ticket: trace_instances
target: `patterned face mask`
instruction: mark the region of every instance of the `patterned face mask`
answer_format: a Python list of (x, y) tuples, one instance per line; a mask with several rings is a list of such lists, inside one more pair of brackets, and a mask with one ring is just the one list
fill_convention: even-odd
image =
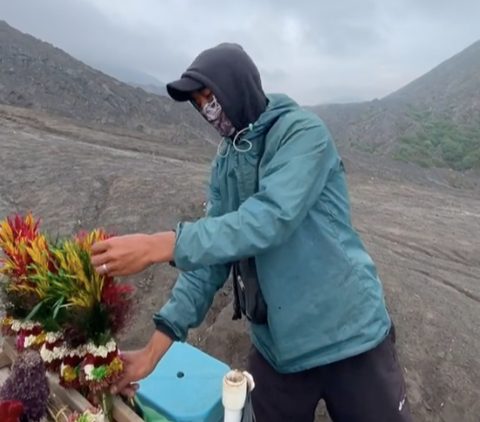
[(209, 103), (205, 104), (201, 112), (207, 121), (219, 132), (221, 136), (226, 137), (230, 137), (235, 133), (235, 129), (233, 125), (226, 115), (221, 106), (214, 95), (212, 99)]

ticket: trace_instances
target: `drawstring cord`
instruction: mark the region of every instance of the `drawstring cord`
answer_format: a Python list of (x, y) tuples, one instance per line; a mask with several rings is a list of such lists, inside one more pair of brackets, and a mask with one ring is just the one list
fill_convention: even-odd
[[(240, 138), (239, 139), (240, 135), (248, 131), (253, 131), (253, 124), (249, 124), (247, 127), (237, 132), (233, 140), (232, 145), (234, 149), (238, 152), (245, 153), (251, 150), (253, 146), (252, 142), (246, 139), (242, 140), (247, 143), (247, 147), (244, 149), (238, 147), (237, 142)], [(230, 148), (230, 144), (227, 144), (226, 150), (224, 154), (221, 153), (221, 148), (225, 138), (222, 138), (219, 143), (217, 147), (217, 155), (222, 158), (225, 158), (229, 154)]]

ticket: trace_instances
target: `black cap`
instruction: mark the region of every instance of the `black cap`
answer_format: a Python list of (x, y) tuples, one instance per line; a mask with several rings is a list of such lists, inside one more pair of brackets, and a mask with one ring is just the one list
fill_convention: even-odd
[(206, 87), (201, 83), (196, 80), (189, 77), (183, 76), (182, 78), (176, 81), (170, 83), (166, 85), (167, 91), (170, 97), (174, 100), (179, 102), (183, 102), (188, 101), (192, 99), (192, 93), (201, 90)]
[[(260, 115), (265, 111), (267, 104), (267, 98), (263, 90), (260, 74), (254, 62), (239, 44), (232, 43), (223, 43), (212, 48), (205, 50), (199, 54), (185, 72), (181, 74), (180, 80), (167, 85), (168, 94), (176, 101), (187, 101), (192, 99), (193, 92), (207, 88), (212, 92), (235, 128), (240, 130), (257, 121)], [(191, 103), (195, 106), (195, 102)]]

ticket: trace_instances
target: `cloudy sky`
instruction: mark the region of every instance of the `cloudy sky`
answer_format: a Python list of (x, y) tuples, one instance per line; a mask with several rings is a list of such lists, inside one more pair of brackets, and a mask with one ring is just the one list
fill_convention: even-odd
[(352, 101), (379, 98), (401, 87), (480, 38), (480, 0), (230, 0), (224, 2), (213, 0), (0, 0), (0, 17), (13, 26), (60, 47), (83, 61), (100, 66), (144, 71), (166, 82), (179, 76), (197, 54), (204, 49), (225, 41), (240, 43), (254, 59), (262, 72), (266, 91), (286, 92), (303, 104), (315, 104), (336, 101)]

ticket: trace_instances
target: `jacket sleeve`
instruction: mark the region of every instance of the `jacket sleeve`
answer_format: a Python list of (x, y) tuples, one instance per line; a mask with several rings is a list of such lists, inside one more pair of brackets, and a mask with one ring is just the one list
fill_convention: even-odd
[(333, 169), (338, 166), (340, 159), (328, 131), (319, 119), (309, 119), (308, 123), (303, 122), (291, 123), (284, 131), (284, 135), (277, 150), (266, 167), (259, 186), (259, 192), (247, 199), (237, 211), (213, 218), (205, 218), (193, 223), (180, 223), (177, 228), (177, 239), (174, 255), (176, 266), (184, 270), (189, 270), (204, 266), (232, 262), (259, 254), (286, 241), (300, 224), (319, 197)]
[[(185, 341), (190, 328), (194, 328), (200, 325), (203, 321), (213, 301), (215, 294), (224, 284), (228, 278), (231, 267), (230, 263), (199, 267), (193, 271), (181, 273), (178, 278), (172, 290), (170, 299), (154, 317), (156, 328), (166, 334), (174, 340)], [(218, 191), (215, 187), (215, 178), (213, 174), (209, 189), (207, 208), (207, 216), (212, 217), (220, 214), (220, 200)]]

